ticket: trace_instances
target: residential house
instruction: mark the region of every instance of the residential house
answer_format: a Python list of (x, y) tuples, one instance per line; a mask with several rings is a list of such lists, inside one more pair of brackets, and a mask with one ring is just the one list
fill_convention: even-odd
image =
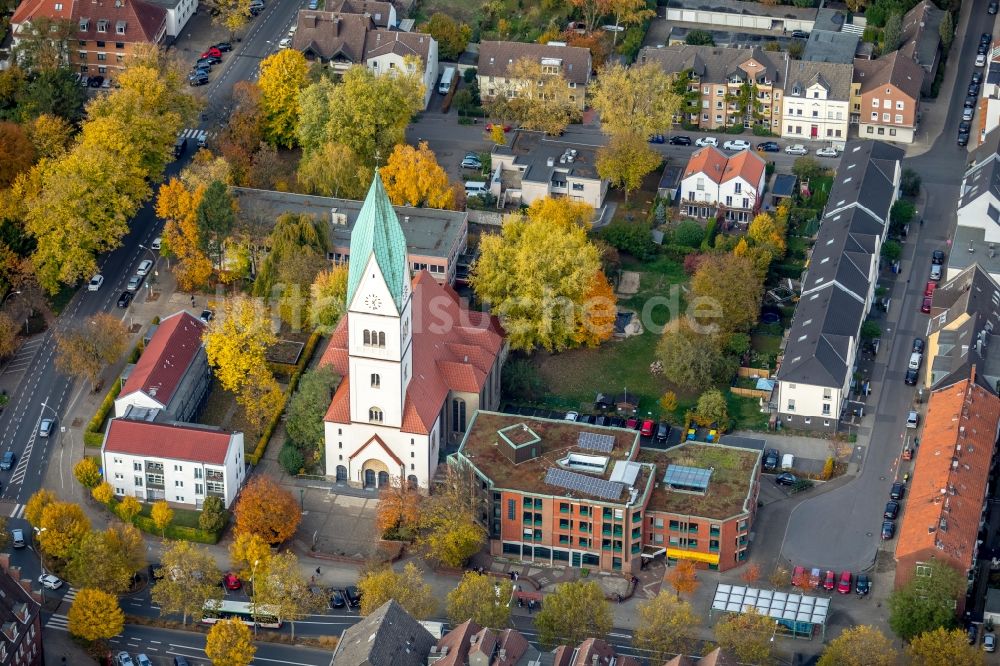
[(136, 364), (127, 370), (127, 377), (121, 391), (115, 401), (115, 417), (123, 417), (131, 406), (161, 410), (165, 416), (177, 421), (193, 421), (204, 402), (211, 382), (211, 373), (202, 341), (205, 324), (185, 310), (163, 318)]
[(112, 486), (117, 497), (134, 496), (144, 503), (165, 500), (174, 504), (200, 509), (207, 497), (219, 497), (227, 508), (233, 503), (245, 479), (244, 433), (226, 431), (216, 427), (165, 420), (157, 409), (131, 408), (125, 417), (111, 419), (101, 450), (102, 467), (105, 478)]
[(9, 553), (2, 553), (0, 557), (0, 635), (0, 664), (7, 666), (41, 666), (45, 662), (41, 618), (40, 596), (31, 591), (31, 580), (22, 577), (22, 569), (11, 565)]
[(508, 81), (508, 68), (516, 62), (525, 59), (539, 63), (543, 74), (555, 76), (561, 75), (570, 89), (569, 99), (582, 111), (585, 107), (586, 91), (591, 79), (592, 67), (591, 53), (588, 48), (569, 46), (562, 42), (549, 42), (545, 44), (498, 41), (482, 41), (479, 46), (479, 55), (477, 77), (482, 99), (489, 100), (501, 93), (516, 97), (516, 89), (525, 86), (524, 82)]
[(112, 80), (124, 70), (138, 45), (163, 43), (167, 35), (167, 10), (144, 0), (118, 0), (102, 2), (86, 2), (82, 0), (26, 0), (19, 5), (10, 21), (15, 45), (31, 28), (32, 20), (38, 17), (69, 21), (74, 29), (69, 46), (69, 66), (75, 71), (87, 76), (99, 75)]
[(849, 391), (858, 352), (861, 326), (873, 306), (881, 249), (888, 227), (890, 209), (898, 197), (903, 150), (881, 142), (856, 140), (848, 143), (837, 171), (807, 270), (802, 279), (802, 292), (792, 320), (783, 357), (776, 375), (777, 419), (791, 428), (835, 432), (843, 416), (850, 416)]
[(831, 142), (841, 149), (847, 140), (850, 114), (850, 92), (854, 66), (846, 64), (800, 60), (791, 62), (785, 93), (781, 134), (782, 138)]
[(786, 52), (768, 52), (758, 48), (745, 49), (682, 45), (659, 48), (645, 47), (639, 52), (637, 63), (656, 62), (665, 72), (686, 74), (689, 81), (688, 88), (689, 98), (679, 120), (705, 129), (716, 130), (740, 123), (749, 128), (759, 123), (775, 133), (780, 133), (782, 114), (782, 97), (789, 77), (789, 59)]
[(529, 666), (540, 663), (541, 653), (529, 643), (519, 631), (511, 628), (496, 630), (481, 627), (470, 619), (454, 628), (438, 640), (436, 645), (431, 647), (427, 660), (427, 666)]
[(375, 27), (387, 29), (397, 28), (399, 24), (396, 9), (392, 3), (378, 0), (332, 0), (325, 5), (325, 10), (329, 12), (345, 14), (366, 15), (370, 17)]
[(957, 207), (957, 222), (947, 262), (946, 279), (950, 280), (972, 265), (977, 264), (1000, 283), (1000, 257), (996, 251), (1000, 241), (1000, 130), (995, 129), (985, 136), (982, 144), (972, 152), (959, 192)]
[(988, 54), (988, 60), (981, 87), (981, 98), (978, 105), (978, 112), (975, 117), (973, 136), (978, 146), (984, 144), (989, 134), (1000, 125), (1000, 48), (994, 41)]
[(801, 59), (807, 61), (835, 63), (852, 65), (858, 51), (858, 46), (863, 30), (849, 22), (852, 18), (840, 10), (823, 7), (818, 9), (815, 23), (809, 34)]
[(414, 619), (394, 600), (389, 600), (358, 622), (344, 630), (336, 646), (330, 666), (427, 666), (428, 655), (435, 641), (430, 632)]
[(930, 96), (940, 60), (941, 48), (940, 27), (946, 12), (938, 8), (929, 0), (922, 0), (903, 16), (899, 53), (915, 62), (923, 71), (921, 94)]
[(670, 23), (684, 23), (705, 26), (731, 28), (754, 31), (766, 31), (781, 34), (797, 31), (812, 31), (817, 14), (817, 9), (813, 7), (805, 8), (785, 5), (779, 6), (769, 6), (762, 3), (742, 0), (717, 0), (708, 5), (698, 0), (668, 0), (666, 8), (666, 20)]
[(500, 372), (509, 349), (498, 319), (490, 315), (468, 309), (450, 287), (441, 284), (425, 270), (412, 275), (404, 231), (383, 187), (381, 177), (377, 172), (351, 232), (349, 271), (345, 313), (334, 332), (319, 364), (332, 366), (341, 379), (325, 416), (325, 457), (328, 476), (363, 488), (385, 487), (393, 477), (427, 489), (443, 452), (461, 439), (473, 414), (479, 409), (496, 409), (500, 399)]
[(499, 207), (529, 205), (539, 199), (551, 196), (563, 196), (598, 208), (602, 207), (609, 187), (609, 181), (598, 176), (596, 165), (596, 151), (592, 146), (574, 145), (562, 139), (546, 137), (543, 132), (516, 130), (508, 145), (495, 145), (492, 150), (492, 173), (489, 185), (491, 194), (497, 198)]
[(148, 0), (150, 3), (160, 7), (166, 11), (166, 28), (167, 42), (168, 46), (181, 35), (181, 32), (187, 24), (191, 17), (197, 12), (199, 4), (197, 0)]
[(919, 116), (919, 102), (924, 70), (911, 59), (897, 51), (876, 60), (856, 59), (851, 93), (852, 123), (859, 124), (859, 138), (905, 143), (912, 143), (915, 137)]
[(696, 660), (685, 655), (678, 655), (664, 664), (664, 666), (738, 666), (739, 662), (735, 657), (728, 653), (723, 652), (722, 648), (716, 648), (701, 658)]
[[(978, 541), (988, 510), (990, 478), (1000, 419), (1000, 398), (994, 393), (995, 387), (984, 387), (977, 375), (976, 364), (972, 363), (966, 376), (932, 391), (924, 418), (919, 454), (915, 457), (913, 473), (907, 489), (906, 508), (900, 523), (895, 552), (896, 567), (895, 584), (897, 588), (932, 574), (929, 564), (939, 561), (966, 576), (970, 586), (975, 582)], [(956, 600), (956, 615), (960, 616), (965, 609), (966, 594), (960, 594)]]
[(766, 161), (752, 150), (743, 150), (729, 157), (717, 148), (705, 147), (695, 151), (689, 159), (681, 181), (681, 193), (680, 208), (683, 215), (700, 218), (712, 218), (719, 217), (728, 221), (747, 225), (760, 209), (763, 202), (763, 193), (766, 180)]
[[(478, 517), (488, 532), (492, 554), (519, 561), (627, 574), (638, 572), (642, 561), (665, 555), (669, 561), (688, 560), (701, 567), (727, 571), (746, 560), (759, 489), (760, 451), (715, 445), (709, 450), (701, 444), (686, 444), (664, 452), (640, 448), (637, 431), (574, 422), (525, 417), (481, 410), (475, 414), (458, 451), (448, 458), (450, 464), (469, 467), (479, 479), (485, 508)], [(712, 463), (712, 456), (725, 449), (732, 463), (724, 468)]]
[[(232, 188), (233, 194), (239, 206), (239, 216), (247, 222), (267, 228), (273, 226), (276, 219), (286, 213), (309, 215), (328, 222), (327, 228), (330, 245), (328, 256), (335, 266), (349, 261), (352, 234), (358, 222), (363, 205), (362, 201), (247, 188)], [(408, 206), (392, 206), (393, 210), (400, 221), (406, 243), (410, 269), (414, 273), (427, 270), (438, 282), (453, 286), (461, 266), (460, 259), (467, 248), (468, 212)]]
[(377, 13), (379, 22), (372, 13), (350, 13), (343, 11), (300, 10), (297, 16), (296, 30), (292, 38), (292, 47), (302, 52), (307, 59), (321, 62), (341, 73), (352, 66), (362, 65), (378, 75), (397, 72), (418, 73), (425, 88), (425, 108), (433, 93), (438, 74), (438, 43), (427, 33), (407, 32), (379, 27), (382, 20), (388, 21), (392, 16), (382, 3), (346, 2), (337, 5), (343, 9), (357, 9), (370, 4), (382, 7)]

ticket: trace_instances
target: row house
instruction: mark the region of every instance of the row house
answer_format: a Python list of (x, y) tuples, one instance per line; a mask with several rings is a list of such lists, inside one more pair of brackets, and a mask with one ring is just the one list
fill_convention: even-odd
[(705, 129), (714, 130), (739, 125), (750, 128), (758, 124), (777, 134), (780, 130), (783, 110), (783, 98), (789, 74), (790, 61), (786, 52), (766, 52), (757, 48), (745, 49), (704, 46), (679, 45), (663, 47), (645, 47), (639, 52), (638, 61), (641, 65), (647, 62), (657, 63), (669, 74), (680, 73), (688, 77), (688, 98), (681, 121)]
[(904, 143), (913, 143), (915, 137), (919, 116), (919, 104), (924, 71), (911, 59), (897, 52), (874, 60), (856, 59), (854, 65), (854, 75), (851, 88), (851, 122), (858, 125), (859, 138)]
[(543, 75), (561, 76), (570, 90), (568, 98), (581, 112), (585, 107), (586, 92), (591, 79), (592, 69), (591, 51), (587, 48), (573, 46), (554, 41), (543, 44), (500, 41), (482, 41), (479, 46), (477, 77), (482, 99), (489, 100), (500, 94), (516, 96), (518, 90), (529, 83), (509, 80), (508, 70), (515, 62), (526, 59), (540, 64)]
[(730, 157), (715, 147), (705, 147), (694, 152), (689, 159), (681, 183), (680, 209), (682, 214), (696, 218), (721, 218), (734, 223), (748, 224), (761, 208), (766, 178), (766, 161), (753, 151), (743, 150)]
[(850, 114), (850, 96), (853, 73), (853, 66), (848, 64), (799, 60), (791, 64), (788, 84), (785, 90), (785, 99), (781, 132), (782, 138), (830, 142), (842, 149), (847, 139)]
[(954, 229), (951, 246), (955, 249), (948, 254), (945, 280), (951, 280), (971, 267), (976, 266), (989, 274), (995, 280), (1000, 281), (1000, 254), (996, 251), (1000, 243), (1000, 129), (994, 129), (985, 136), (983, 143), (971, 152), (959, 192), (956, 215), (957, 223)]

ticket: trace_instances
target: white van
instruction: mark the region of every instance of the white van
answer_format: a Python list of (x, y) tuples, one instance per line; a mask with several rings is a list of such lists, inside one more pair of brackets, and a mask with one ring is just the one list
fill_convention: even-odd
[(486, 182), (476, 181), (467, 181), (465, 184), (465, 189), (466, 197), (479, 196), (486, 195), (489, 191)]
[(794, 469), (794, 454), (787, 453), (782, 456), (781, 469), (786, 471)]
[(446, 95), (450, 92), (452, 86), (455, 78), (456, 70), (454, 66), (449, 66), (444, 69), (441, 77), (438, 89), (439, 94)]
[(909, 361), (908, 365), (908, 369), (913, 370), (917, 370), (920, 368), (922, 361), (922, 353), (918, 352), (912, 352)]

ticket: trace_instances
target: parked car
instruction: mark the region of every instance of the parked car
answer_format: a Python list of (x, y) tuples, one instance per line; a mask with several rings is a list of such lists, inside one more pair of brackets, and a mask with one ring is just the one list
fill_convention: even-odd
[(981, 34), (979, 42), (982, 45), (989, 45), (992, 41), (992, 34), (985, 32)]
[(136, 659), (137, 663), (137, 666), (153, 666), (152, 662), (149, 659), (144, 653), (138, 654)]
[(794, 39), (809, 39), (809, 33), (805, 31), (799, 30), (793, 30), (791, 33), (791, 37)]
[(849, 594), (852, 590), (852, 573), (849, 571), (843, 571), (840, 575), (837, 587), (837, 591), (842, 594)]
[(787, 472), (783, 472), (775, 476), (775, 483), (779, 485), (791, 486), (796, 484), (798, 481), (797, 477), (793, 474)]
[(655, 134), (648, 138), (648, 143), (661, 144), (665, 143), (665, 139), (664, 135), (660, 134)]
[(860, 573), (857, 577), (855, 588), (856, 593), (860, 595), (867, 595), (871, 589), (871, 582), (869, 576), (864, 573)]
[(727, 140), (723, 145), (724, 150), (740, 151), (749, 149), (752, 145), (749, 141), (742, 139)]
[(918, 370), (914, 369), (907, 369), (907, 370), (904, 376), (904, 382), (906, 385), (915, 386), (917, 383), (919, 378), (918, 374)]
[(970, 83), (967, 89), (967, 94), (970, 96), (978, 96), (980, 91), (980, 85), (976, 83)]
[(817, 156), (822, 157), (836, 158), (839, 154), (838, 149), (831, 147), (825, 147), (817, 150), (816, 153)]
[(309, 0), (307, 7), (311, 10), (315, 10), (318, 9), (318, 0)]
[(977, 642), (978, 634), (978, 630), (976, 624), (970, 624), (967, 629), (967, 640), (970, 645), (975, 645)]
[(654, 425), (653, 421), (648, 419), (643, 421), (640, 431), (640, 435), (643, 437), (651, 437), (653, 433)]
[(190, 666), (190, 664), (186, 658), (182, 656), (173, 656), (173, 666)]
[(883, 522), (881, 530), (881, 536), (882, 540), (890, 540), (894, 537), (895, 525), (895, 521), (888, 520)]
[(655, 437), (656, 441), (661, 443), (665, 443), (669, 435), (670, 431), (670, 425), (664, 421), (660, 421), (657, 426)]
[(10, 470), (13, 466), (16, 458), (14, 453), (11, 451), (5, 451), (0, 459), (0, 470)]
[(572, 421), (574, 422), (579, 420), (579, 413), (575, 411), (568, 411), (564, 417), (564, 420), (568, 421)]
[(821, 570), (815, 567), (811, 569), (809, 577), (809, 587), (814, 589), (819, 587), (821, 583)]
[[(506, 134), (512, 130), (512, 126), (509, 124), (503, 124), (503, 130)], [(493, 127), (494, 127), (494, 123), (487, 123), (485, 127), (486, 131), (488, 132), (492, 131)]]
[(930, 272), (930, 279), (936, 281), (940, 281), (942, 278), (942, 265), (932, 264)]
[(226, 589), (231, 590), (238, 590), (242, 588), (242, 582), (239, 577), (239, 576), (232, 572), (227, 572), (223, 577), (223, 584)]
[(280, 40), (278, 44), (278, 49), (286, 49), (291, 47), (292, 42), (292, 38), (286, 37)]
[(895, 501), (889, 501), (886, 505), (883, 516), (886, 519), (893, 519), (893, 520), (897, 517), (899, 510), (899, 503)]
[(635, 417), (629, 417), (625, 423), (625, 427), (630, 430), (634, 430), (638, 429), (640, 425), (639, 420)]
[(912, 352), (918, 352), (922, 354), (925, 348), (925, 341), (919, 336), (914, 338), (912, 345)]
[(38, 436), (44, 438), (50, 437), (55, 423), (55, 420), (51, 418), (44, 418), (39, 422)]
[(221, 52), (228, 52), (232, 51), (232, 44), (229, 42), (220, 42), (215, 44), (211, 47)]
[(88, 291), (98, 291), (103, 284), (104, 280), (103, 275), (99, 274), (93, 276), (90, 280), (88, 284)]
[(55, 575), (42, 573), (37, 580), (41, 585), (47, 589), (54, 590), (58, 589), (63, 585), (63, 581)]
[(668, 144), (673, 145), (688, 146), (692, 145), (691, 137), (680, 135), (675, 136), (671, 136), (668, 140)]
[(807, 155), (809, 151), (804, 145), (800, 144), (794, 144), (786, 147), (784, 153), (791, 155), (798, 155), (800, 156)]
[(959, 125), (959, 132), (960, 134), (964, 133), (968, 134), (971, 130), (971, 121), (966, 120), (962, 120)]
[(974, 115), (974, 109), (969, 107), (964, 107), (962, 111), (962, 121), (971, 121)]
[(151, 250), (155, 251), (159, 251), (162, 246), (162, 237), (158, 237), (153, 240), (150, 246)]
[(209, 78), (207, 73), (201, 72), (189, 76), (189, 85), (194, 87), (209, 84)]
[(361, 598), (361, 594), (357, 587), (353, 586), (347, 586), (344, 590), (344, 594), (350, 606), (355, 608), (360, 607)]
[(23, 530), (19, 528), (15, 528), (11, 530), (13, 548), (17, 549), (18, 548), (24, 548), (26, 544)]
[(919, 421), (919, 416), (916, 411), (910, 410), (908, 414), (906, 421), (906, 427), (912, 429), (917, 428)]
[(696, 147), (706, 147), (710, 146), (714, 147), (718, 147), (718, 139), (714, 137), (699, 137), (695, 142)]
[(461, 167), (469, 169), (481, 170), (483, 165), (478, 157), (465, 157), (461, 163)]
[(945, 259), (945, 255), (944, 251), (940, 250), (933, 250), (931, 260), (933, 264), (942, 265)]
[(769, 471), (777, 469), (779, 463), (780, 455), (778, 449), (766, 449), (763, 458), (763, 468)]
[(932, 303), (933, 299), (929, 296), (925, 296), (922, 300), (922, 303), (920, 309), (921, 313), (930, 313), (932, 308)]
[(808, 580), (806, 574), (804, 566), (794, 566), (791, 578), (791, 584), (795, 587), (805, 587)]
[[(987, 652), (994, 652), (996, 649), (996, 638), (994, 634), (990, 633), (986, 633), (983, 638), (983, 650)], [(997, 12), (995, 11), (990, 12), (994, 14)]]
[(896, 482), (892, 484), (890, 492), (890, 499), (895, 501), (901, 500), (904, 496), (906, 487), (904, 483), (900, 482)]
[(200, 55), (199, 58), (215, 58), (221, 61), (222, 55), (221, 50), (214, 46), (212, 46)]
[(122, 292), (117, 301), (117, 307), (122, 309), (126, 309), (130, 304), (133, 298), (134, 294), (128, 291)]
[(978, 102), (978, 98), (974, 96), (966, 96), (964, 103), (964, 108), (973, 108), (977, 106)]
[(126, 287), (127, 291), (135, 292), (139, 289), (143, 281), (142, 277), (138, 275), (134, 275), (130, 277)]
[(1000, 2), (997, 2), (997, 0), (992, 0), (988, 5), (988, 15), (995, 15), (998, 13), (998, 9), (1000, 9)]
[(343, 608), (346, 604), (346, 600), (343, 594), (340, 590), (334, 589), (330, 589), (330, 606), (333, 608)]
[(824, 575), (823, 588), (828, 591), (832, 591), (835, 587), (836, 583), (836, 579), (835, 574), (832, 570), (827, 570)]
[(982, 82), (983, 76), (982, 72), (974, 71), (971, 77), (971, 83), (981, 84)]
[(616, 416), (611, 417), (609, 425), (616, 428), (626, 428), (626, 419)]
[(88, 78), (88, 85), (92, 88), (99, 88), (103, 86), (105, 80), (103, 75), (95, 75)]
[(122, 651), (117, 654), (117, 662), (118, 666), (134, 666), (134, 662), (128, 652)]
[(757, 150), (763, 152), (780, 152), (780, 148), (777, 142), (773, 141), (765, 141), (757, 144)]

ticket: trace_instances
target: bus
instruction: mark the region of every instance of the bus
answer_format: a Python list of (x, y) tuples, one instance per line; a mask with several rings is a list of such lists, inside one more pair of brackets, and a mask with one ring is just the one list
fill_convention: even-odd
[(210, 600), (204, 604), (202, 622), (206, 624), (214, 624), (221, 619), (237, 619), (249, 626), (253, 626), (256, 620), (257, 627), (273, 629), (280, 629), (283, 624), (271, 607), (264, 605), (258, 606), (254, 614), (254, 604), (246, 602), (224, 600), (220, 601)]

